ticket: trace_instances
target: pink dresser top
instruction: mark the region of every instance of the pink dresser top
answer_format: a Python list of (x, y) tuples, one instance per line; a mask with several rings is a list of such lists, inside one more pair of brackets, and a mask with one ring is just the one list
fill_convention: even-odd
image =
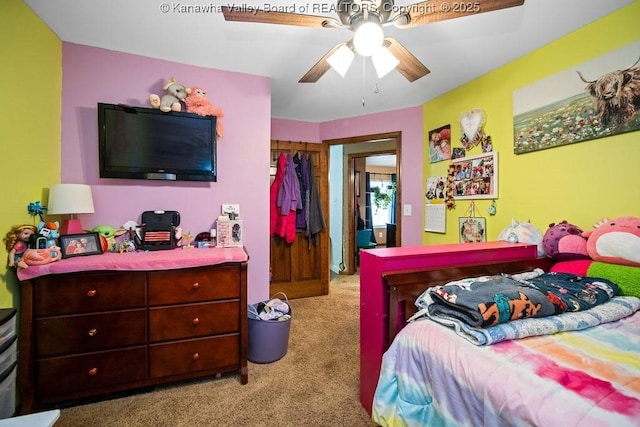
[(228, 248), (203, 248), (164, 250), (145, 252), (119, 253), (106, 253), (98, 255), (79, 256), (60, 260), (46, 265), (32, 266), (17, 271), (18, 279), (22, 281), (49, 274), (60, 274), (84, 271), (98, 271), (111, 270), (134, 271), (163, 270), (186, 268), (220, 264), (230, 262), (243, 262), (248, 260), (248, 255), (243, 247), (232, 247)]

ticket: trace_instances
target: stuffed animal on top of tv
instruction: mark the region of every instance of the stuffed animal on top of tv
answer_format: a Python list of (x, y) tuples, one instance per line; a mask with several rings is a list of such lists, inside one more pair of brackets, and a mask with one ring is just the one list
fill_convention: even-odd
[(162, 87), (167, 93), (161, 96), (152, 93), (149, 98), (150, 103), (153, 108), (159, 109), (163, 112), (168, 112), (173, 111), (180, 112), (182, 108), (181, 102), (184, 102), (186, 98), (191, 92), (191, 88), (185, 87), (184, 85), (177, 83), (174, 77), (169, 78)]
[(225, 116), (223, 110), (219, 107), (215, 107), (207, 98), (204, 89), (197, 87), (193, 87), (189, 95), (186, 97), (185, 102), (187, 112), (195, 113), (202, 116), (216, 116), (216, 133), (218, 138), (224, 137), (224, 128), (222, 122), (222, 118)]
[(627, 216), (615, 218), (610, 220), (606, 218), (596, 224), (594, 229), (581, 233), (587, 240), (586, 250), (591, 259), (606, 263), (640, 267), (640, 217)]

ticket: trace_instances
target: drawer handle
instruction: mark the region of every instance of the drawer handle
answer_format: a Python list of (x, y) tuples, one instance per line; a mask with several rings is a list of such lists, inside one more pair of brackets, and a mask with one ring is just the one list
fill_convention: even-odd
[(192, 320), (193, 325), (198, 325), (200, 322), (199, 317), (198, 319), (197, 317)]
[(93, 289), (87, 292), (87, 296), (90, 297), (95, 297), (97, 294), (97, 290)]
[(98, 371), (98, 369), (96, 368), (92, 368), (88, 371), (88, 375), (90, 376), (94, 376), (97, 375)]
[(192, 360), (198, 360), (200, 358), (199, 353), (195, 352), (197, 353), (194, 353), (192, 358), (194, 359)]
[(93, 328), (88, 331), (88, 335), (91, 337), (96, 336), (97, 334), (97, 329)]
[(197, 289), (199, 288), (199, 284), (200, 283), (196, 282), (194, 283), (193, 283), (192, 287), (194, 288), (192, 289)]

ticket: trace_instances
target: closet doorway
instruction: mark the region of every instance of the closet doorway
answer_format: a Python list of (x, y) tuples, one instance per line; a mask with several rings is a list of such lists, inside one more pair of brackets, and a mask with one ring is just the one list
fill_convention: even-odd
[(327, 148), (324, 144), (289, 141), (271, 141), (271, 183), (275, 177), (278, 158), (281, 153), (302, 156), (308, 156), (313, 163), (314, 173), (320, 196), (320, 202), (326, 226), (317, 236), (316, 242), (310, 241), (304, 231), (297, 231), (294, 242), (290, 244), (278, 236), (270, 236), (270, 266), (271, 272), (270, 295), (274, 295), (279, 292), (285, 293), (289, 299), (323, 295), (327, 295), (329, 291), (330, 270), (329, 265), (329, 236), (328, 197), (328, 157)]

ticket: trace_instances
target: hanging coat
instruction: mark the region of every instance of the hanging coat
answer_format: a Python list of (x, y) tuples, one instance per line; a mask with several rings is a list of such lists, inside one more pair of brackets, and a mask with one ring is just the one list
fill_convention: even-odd
[(270, 235), (276, 235), (276, 225), (278, 220), (279, 212), (277, 205), (278, 194), (284, 180), (286, 167), (286, 155), (281, 152), (278, 158), (275, 178), (270, 187)]
[(287, 243), (292, 243), (295, 241), (296, 227), (296, 210), (301, 209), (302, 205), (299, 182), (296, 174), (294, 161), (292, 155), (288, 154), (286, 160), (285, 173), (283, 181), (277, 196), (276, 204), (279, 214), (276, 218), (276, 235), (285, 239)]
[(306, 156), (298, 157), (298, 153), (294, 157), (294, 161), (296, 164), (296, 171), (299, 181), (302, 204), (303, 208), (297, 211), (296, 222), (296, 226), (297, 230), (304, 231), (306, 232), (307, 228), (308, 209), (309, 199), (309, 192), (308, 188), (309, 184), (308, 169), (308, 162), (309, 158)]
[(317, 236), (320, 231), (326, 227), (326, 224), (323, 215), (318, 187), (315, 174), (313, 163), (311, 158), (309, 158), (308, 163), (309, 175), (308, 173), (309, 181), (309, 199), (308, 208), (307, 231), (307, 235), (314, 244), (317, 244)]

